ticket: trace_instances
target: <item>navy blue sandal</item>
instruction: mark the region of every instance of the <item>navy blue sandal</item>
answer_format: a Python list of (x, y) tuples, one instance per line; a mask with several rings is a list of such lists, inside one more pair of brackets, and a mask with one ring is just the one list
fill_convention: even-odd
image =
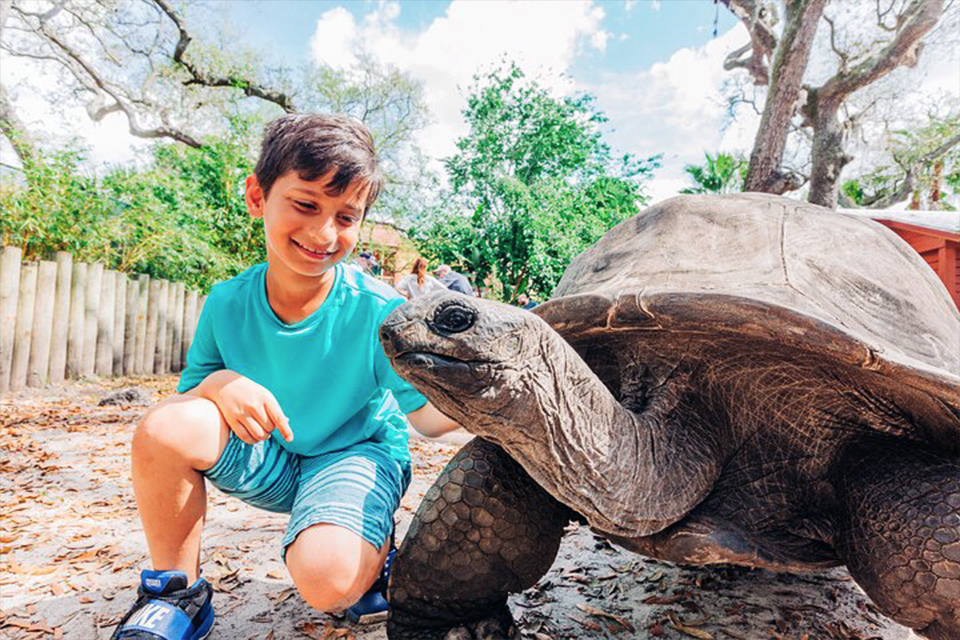
[(141, 581), (136, 602), (121, 620), (110, 640), (203, 640), (208, 637), (213, 626), (212, 587), (207, 581), (201, 578), (188, 588), (186, 574), (178, 571), (154, 571), (144, 570), (141, 574)]

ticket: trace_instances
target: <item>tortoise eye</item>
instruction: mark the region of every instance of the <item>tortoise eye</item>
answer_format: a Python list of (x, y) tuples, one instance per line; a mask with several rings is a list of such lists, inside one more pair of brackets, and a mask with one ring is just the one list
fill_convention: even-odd
[(433, 322), (434, 326), (439, 330), (449, 334), (463, 332), (470, 328), (475, 324), (477, 317), (477, 312), (468, 307), (456, 303), (443, 306), (436, 311)]

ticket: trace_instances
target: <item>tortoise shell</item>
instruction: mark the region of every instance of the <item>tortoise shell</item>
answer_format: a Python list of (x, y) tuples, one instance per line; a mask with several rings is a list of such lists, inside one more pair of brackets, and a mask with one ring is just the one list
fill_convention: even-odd
[(892, 231), (872, 220), (840, 214), (811, 204), (771, 195), (754, 193), (719, 196), (681, 196), (658, 203), (617, 226), (571, 263), (551, 299), (534, 310), (568, 340), (578, 341), (616, 331), (664, 331), (714, 333), (774, 341), (890, 376), (939, 398), (960, 416), (960, 316), (943, 284), (921, 257)]

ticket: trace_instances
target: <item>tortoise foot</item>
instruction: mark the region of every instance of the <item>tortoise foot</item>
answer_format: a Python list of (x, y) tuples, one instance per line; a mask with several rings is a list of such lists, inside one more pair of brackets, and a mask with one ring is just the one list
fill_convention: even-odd
[(960, 486), (960, 464), (937, 454), (914, 451), (901, 447), (884, 455), (874, 455), (846, 480), (844, 488), (849, 511), (841, 539), (842, 551), (852, 576), (885, 614), (932, 640), (960, 639)]
[(388, 639), (393, 640), (513, 640), (520, 637), (519, 633), (509, 609), (504, 605), (484, 617), (467, 623), (458, 620), (448, 625), (439, 624), (435, 621), (426, 622), (422, 619), (412, 618), (408, 616), (392, 614), (387, 626)]
[(520, 637), (516, 627), (512, 622), (505, 624), (500, 618), (489, 618), (467, 625), (460, 625), (447, 632), (443, 640), (511, 640)]

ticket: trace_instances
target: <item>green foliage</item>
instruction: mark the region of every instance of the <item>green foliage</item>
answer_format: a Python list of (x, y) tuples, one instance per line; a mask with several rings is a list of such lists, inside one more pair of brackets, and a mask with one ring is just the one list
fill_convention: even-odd
[(735, 155), (719, 152), (714, 156), (705, 152), (705, 165), (686, 165), (683, 170), (694, 180), (695, 186), (682, 189), (679, 193), (688, 194), (703, 194), (708, 193), (721, 194), (741, 192), (749, 164), (748, 160), (740, 155)]
[(265, 257), (262, 225), (248, 216), (242, 193), (243, 178), (253, 169), (245, 144), (247, 130), (238, 122), (229, 137), (213, 141), (201, 150), (171, 144), (155, 146), (152, 166), (147, 170), (116, 169), (99, 178), (83, 173), (83, 153), (73, 151), (42, 155), (24, 168), (25, 184), (4, 186), (0, 193), (0, 230), (4, 243), (20, 246), (27, 260), (51, 257), (55, 251), (69, 251), (79, 261), (100, 261), (110, 268), (174, 280), (205, 290), (216, 282), (232, 276)]
[(909, 197), (916, 208), (948, 209), (953, 207), (943, 197), (944, 192), (949, 190), (954, 197), (960, 195), (960, 114), (953, 113), (945, 117), (931, 115), (924, 124), (912, 129), (902, 129), (891, 132), (887, 144), (894, 163), (879, 166), (870, 172), (844, 182), (840, 190), (857, 207), (888, 206)]
[(518, 67), (511, 65), (477, 79), (464, 114), (471, 130), (457, 142), (458, 152), (446, 162), (451, 188), (425, 216), (426, 222), (411, 232), (424, 254), (473, 274), (477, 283), (487, 282), (495, 296), (511, 301), (523, 291), (541, 299), (550, 295), (570, 261), (611, 227), (637, 212), (645, 200), (641, 183), (658, 164), (658, 157), (639, 160), (628, 154), (614, 160), (609, 147), (603, 142), (597, 126), (606, 119), (593, 108), (591, 95), (557, 98), (525, 76)]

